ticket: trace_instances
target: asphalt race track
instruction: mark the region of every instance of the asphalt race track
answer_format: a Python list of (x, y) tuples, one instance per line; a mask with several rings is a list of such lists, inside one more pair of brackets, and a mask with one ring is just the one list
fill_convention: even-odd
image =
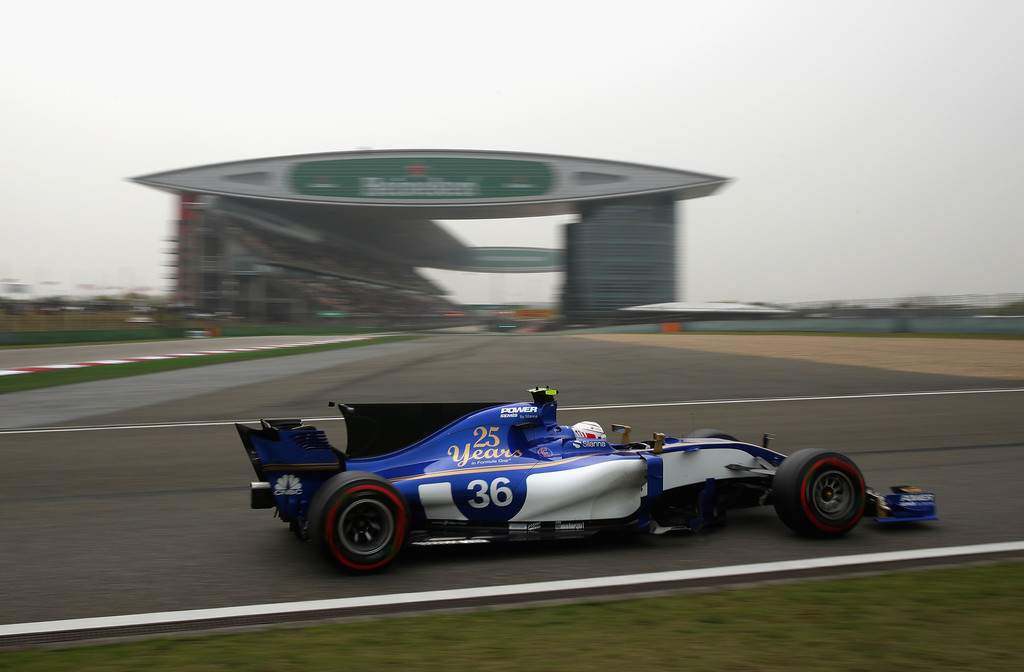
[[(1024, 527), (1024, 418), (1023, 382), (894, 372), (867, 368), (610, 343), (564, 336), (528, 335), (440, 335), (418, 340), (278, 358), (0, 396), (0, 448), (5, 484), (0, 497), (0, 625), (8, 624), (498, 585), (1021, 540)], [(898, 528), (865, 521), (845, 538), (826, 542), (803, 539), (789, 532), (769, 508), (733, 512), (726, 526), (697, 534), (639, 535), (563, 543), (529, 543), (413, 548), (395, 565), (379, 575), (354, 577), (342, 574), (293, 537), (269, 510), (250, 510), (248, 484), (254, 477), (231, 422), (286, 417), (314, 418), (337, 445), (344, 446), (344, 427), (326, 401), (527, 401), (527, 388), (547, 384), (559, 389), (560, 420), (565, 425), (584, 419), (631, 424), (636, 438), (655, 430), (678, 435), (699, 427), (715, 427), (756, 443), (766, 431), (778, 436), (771, 446), (786, 454), (805, 447), (828, 447), (852, 456), (875, 488), (908, 483), (937, 492), (940, 521)]]

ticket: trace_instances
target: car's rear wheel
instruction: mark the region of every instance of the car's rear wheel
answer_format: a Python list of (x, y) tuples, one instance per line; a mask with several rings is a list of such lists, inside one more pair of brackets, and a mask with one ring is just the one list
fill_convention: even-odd
[(404, 546), (408, 533), (411, 518), (408, 505), (401, 494), (385, 479), (369, 472), (343, 472), (329, 479), (314, 495), (309, 508), (309, 533), (314, 546), (331, 560), (347, 570), (355, 572), (367, 572), (381, 569), (394, 561)]
[(854, 462), (842, 454), (822, 449), (800, 450), (784, 460), (775, 474), (772, 484), (774, 506), (778, 516), (789, 528), (805, 536), (823, 538), (841, 536), (854, 527), (863, 515), (866, 500), (864, 478)]

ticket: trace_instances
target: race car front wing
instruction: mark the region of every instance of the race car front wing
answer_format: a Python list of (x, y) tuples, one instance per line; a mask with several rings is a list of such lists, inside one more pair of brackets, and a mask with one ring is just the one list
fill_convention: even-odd
[(897, 486), (892, 488), (892, 492), (887, 494), (878, 493), (869, 488), (866, 493), (868, 498), (868, 504), (875, 504), (876, 521), (884, 523), (938, 520), (934, 493), (926, 492), (910, 486)]

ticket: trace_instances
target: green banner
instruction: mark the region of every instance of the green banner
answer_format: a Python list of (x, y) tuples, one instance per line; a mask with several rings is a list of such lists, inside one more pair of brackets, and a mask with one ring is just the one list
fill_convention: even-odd
[(496, 199), (544, 195), (553, 187), (553, 173), (547, 164), (533, 161), (498, 159), (428, 158), (360, 158), (313, 161), (296, 165), (291, 176), (292, 188), (299, 194), (342, 198), (435, 200), (466, 199)]
[(471, 265), (483, 268), (513, 270), (524, 269), (549, 268), (553, 270), (561, 270), (564, 265), (564, 253), (560, 250), (531, 248), (493, 247), (475, 247), (468, 250), (471, 261)]

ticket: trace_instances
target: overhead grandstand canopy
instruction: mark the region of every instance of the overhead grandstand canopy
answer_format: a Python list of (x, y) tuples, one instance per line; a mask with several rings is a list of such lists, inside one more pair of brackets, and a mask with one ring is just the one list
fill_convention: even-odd
[(389, 217), (444, 219), (517, 217), (574, 214), (585, 201), (633, 200), (646, 196), (683, 200), (710, 195), (728, 182), (724, 177), (638, 164), (555, 155), (488, 151), (442, 150), (368, 150), (266, 158), (193, 167), (132, 178), (137, 183), (176, 193), (193, 193), (275, 201), (303, 208), (328, 206), (360, 211), (359, 216), (381, 215)]

